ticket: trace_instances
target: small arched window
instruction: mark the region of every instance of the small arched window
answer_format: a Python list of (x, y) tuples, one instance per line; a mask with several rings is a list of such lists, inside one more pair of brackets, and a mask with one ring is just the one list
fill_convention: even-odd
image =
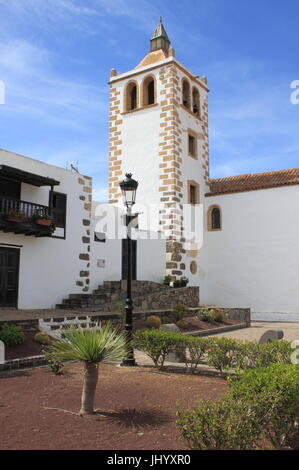
[(187, 108), (190, 109), (190, 86), (189, 82), (185, 79), (183, 79), (182, 86), (182, 101), (183, 105)]
[(200, 96), (198, 90), (194, 87), (192, 91), (192, 110), (195, 115), (200, 116)]
[(143, 83), (143, 87), (142, 91), (143, 97), (143, 101), (142, 106), (147, 106), (155, 103), (155, 82), (154, 78), (151, 76), (145, 79)]
[(126, 111), (130, 111), (136, 109), (137, 107), (138, 100), (137, 85), (135, 82), (132, 82), (128, 84), (126, 89), (125, 106)]
[(208, 211), (208, 229), (209, 231), (220, 230), (222, 229), (221, 210), (219, 206), (211, 206)]

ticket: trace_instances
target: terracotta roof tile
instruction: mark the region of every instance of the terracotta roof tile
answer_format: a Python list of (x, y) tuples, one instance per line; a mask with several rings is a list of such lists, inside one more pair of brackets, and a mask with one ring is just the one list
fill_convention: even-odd
[(206, 196), (210, 196), (218, 194), (223, 194), (239, 192), (244, 192), (290, 185), (299, 185), (299, 168), (260, 173), (240, 175), (222, 178), (210, 179), (210, 192)]

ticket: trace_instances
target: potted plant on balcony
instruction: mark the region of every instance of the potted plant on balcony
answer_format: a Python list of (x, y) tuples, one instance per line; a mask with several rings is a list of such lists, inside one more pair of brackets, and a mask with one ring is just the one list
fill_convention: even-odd
[(170, 286), (170, 284), (172, 280), (171, 276), (170, 275), (166, 275), (164, 278), (164, 285)]
[(175, 288), (179, 288), (182, 287), (182, 283), (181, 280), (177, 280), (179, 279), (175, 280), (173, 283), (173, 287)]
[(39, 211), (34, 214), (33, 219), (36, 224), (50, 227), (51, 226), (53, 225), (53, 219), (44, 211)]
[(188, 278), (184, 276), (184, 277), (181, 278), (181, 287), (186, 287), (189, 282), (189, 279)]
[(27, 215), (23, 212), (18, 210), (12, 209), (8, 212), (6, 219), (8, 221), (15, 222), (19, 223), (25, 220), (26, 216)]

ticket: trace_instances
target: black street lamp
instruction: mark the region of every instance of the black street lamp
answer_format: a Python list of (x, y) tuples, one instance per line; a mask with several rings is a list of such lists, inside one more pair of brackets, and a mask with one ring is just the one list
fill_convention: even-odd
[(122, 362), (121, 366), (136, 366), (134, 355), (134, 350), (132, 344), (133, 313), (132, 290), (132, 250), (131, 227), (130, 223), (132, 218), (132, 213), (131, 211), (132, 207), (135, 203), (137, 187), (138, 187), (138, 182), (133, 179), (131, 173), (126, 173), (126, 179), (119, 183), (123, 197), (124, 203), (127, 208), (127, 215), (126, 219), (127, 231), (127, 254), (128, 258), (127, 263), (127, 293), (125, 309), (125, 329), (129, 344), (129, 348), (127, 356)]

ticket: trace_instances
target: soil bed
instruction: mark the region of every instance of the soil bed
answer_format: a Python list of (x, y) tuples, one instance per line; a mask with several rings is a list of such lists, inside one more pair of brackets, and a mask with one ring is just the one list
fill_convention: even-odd
[[(209, 322), (205, 322), (200, 320), (195, 316), (190, 316), (182, 318), (186, 325), (184, 328), (180, 328), (182, 333), (187, 332), (192, 332), (202, 330), (202, 331), (221, 328), (221, 327), (228, 326), (236, 325), (240, 322), (234, 320), (226, 319), (224, 321), (220, 322), (213, 321)], [(147, 328), (145, 320), (135, 320), (133, 324), (134, 330), (143, 329)]]
[(220, 379), (157, 371), (147, 368), (122, 368), (112, 364), (101, 365), (95, 405), (99, 408), (99, 414), (84, 419), (75, 414), (46, 408), (58, 408), (77, 413), (80, 407), (82, 384), (81, 364), (67, 364), (65, 375), (55, 376), (46, 368), (0, 374), (0, 407), (1, 433), (0, 449), (93, 449), (122, 450), (141, 449), (158, 450), (165, 449), (174, 450), (187, 449), (186, 444), (180, 438), (175, 423), (176, 401), (180, 402), (183, 408), (195, 405), (198, 399), (203, 398), (216, 400), (226, 392), (226, 381)]
[(23, 343), (19, 345), (11, 347), (5, 347), (5, 360), (29, 357), (32, 356), (41, 355), (43, 346), (35, 341), (34, 337), (37, 331), (33, 332), (24, 332), (25, 339)]
[[(22, 358), (33, 356), (40, 355), (42, 354), (42, 350), (45, 346), (41, 345), (35, 341), (34, 342), (34, 337), (37, 331), (32, 331), (28, 332), (24, 331), (25, 340), (23, 344), (12, 347), (5, 347), (5, 358), (6, 360)], [(182, 333), (197, 331), (202, 330), (216, 329), (225, 326), (235, 325), (239, 322), (232, 320), (226, 319), (222, 322), (205, 322), (201, 321), (195, 316), (191, 316), (183, 318), (186, 325), (183, 330), (181, 328)], [(133, 324), (134, 330), (147, 328), (145, 320), (135, 320)]]

